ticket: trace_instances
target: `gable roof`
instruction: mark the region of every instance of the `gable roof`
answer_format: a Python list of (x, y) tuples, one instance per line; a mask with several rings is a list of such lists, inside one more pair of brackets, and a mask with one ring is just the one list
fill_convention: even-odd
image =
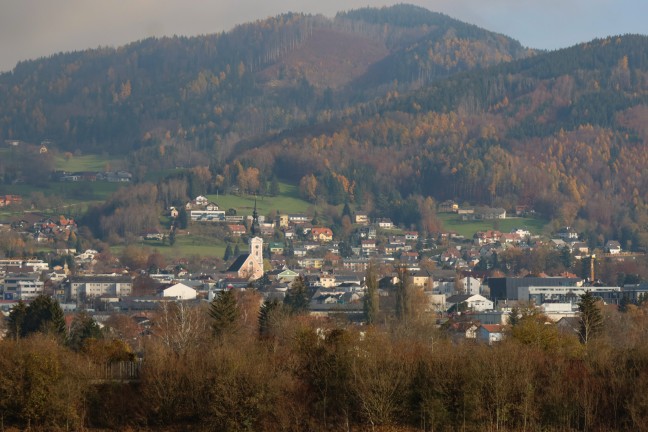
[(236, 259), (230, 266), (227, 270), (227, 272), (238, 272), (242, 267), (250, 255), (249, 253), (245, 253), (247, 254), (242, 254), (237, 257)]
[(481, 327), (485, 330), (490, 333), (498, 333), (502, 332), (503, 328), (503, 326), (498, 324), (482, 324)]

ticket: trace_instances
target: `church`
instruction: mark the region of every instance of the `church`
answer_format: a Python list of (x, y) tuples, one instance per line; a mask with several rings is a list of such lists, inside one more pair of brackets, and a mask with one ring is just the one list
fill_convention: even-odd
[(259, 237), (255, 237), (249, 240), (250, 250), (251, 252), (239, 255), (226, 272), (232, 274), (236, 277), (250, 280), (250, 281), (258, 279), (262, 277), (264, 273), (263, 260), (263, 239)]

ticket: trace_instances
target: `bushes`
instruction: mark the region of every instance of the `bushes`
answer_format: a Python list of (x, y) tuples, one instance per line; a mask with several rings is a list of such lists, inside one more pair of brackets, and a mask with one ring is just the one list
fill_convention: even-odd
[[(197, 313), (208, 317), (207, 307), (188, 311), (180, 321), (167, 319), (145, 343), (141, 379), (135, 383), (101, 381), (93, 364), (101, 364), (116, 354), (112, 343), (91, 344), (79, 354), (69, 350), (53, 337), (36, 334), (26, 339), (0, 341), (0, 425), (49, 429), (103, 427), (115, 429), (150, 427), (234, 431), (318, 431), (344, 429), (406, 430), (410, 429), (435, 430), (647, 430), (648, 400), (643, 393), (648, 379), (648, 352), (642, 332), (620, 344), (606, 334), (581, 349), (572, 349), (573, 336), (551, 334), (549, 347), (529, 334), (545, 335), (545, 328), (523, 327), (524, 333), (494, 346), (445, 341), (437, 332), (433, 337), (421, 337), (424, 329), (412, 325), (417, 331), (394, 331), (373, 327), (347, 327), (301, 315), (281, 315), (271, 322), (269, 335), (259, 336), (256, 331), (225, 330), (216, 339)], [(191, 343), (168, 343), (185, 334), (172, 327), (192, 324)]]
[(90, 382), (92, 368), (80, 357), (64, 348), (55, 340), (50, 337), (39, 334), (23, 340), (15, 341), (4, 340), (0, 344), (0, 407), (4, 424), (13, 424), (25, 426), (41, 426), (52, 429), (63, 427), (77, 429), (83, 426), (85, 421), (85, 401), (92, 389)]

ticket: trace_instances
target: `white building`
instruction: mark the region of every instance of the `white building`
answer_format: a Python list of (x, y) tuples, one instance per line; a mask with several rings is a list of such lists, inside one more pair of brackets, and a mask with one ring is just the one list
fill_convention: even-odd
[(71, 276), (65, 285), (66, 298), (70, 300), (76, 300), (80, 297), (84, 298), (97, 297), (106, 295), (119, 297), (132, 295), (132, 279), (128, 276), (98, 275), (94, 276)]
[(480, 311), (493, 310), (494, 302), (480, 295), (471, 295), (467, 294), (465, 295), (454, 295), (446, 299), (446, 304), (448, 308), (453, 308), (455, 312), (472, 311)]
[(161, 296), (167, 298), (172, 298), (178, 300), (192, 300), (196, 299), (197, 295), (197, 291), (195, 289), (181, 283), (178, 283), (160, 291)]
[(5, 277), (3, 287), (3, 300), (31, 300), (43, 293), (44, 283), (39, 280), (39, 276), (37, 274), (21, 273), (9, 274)]

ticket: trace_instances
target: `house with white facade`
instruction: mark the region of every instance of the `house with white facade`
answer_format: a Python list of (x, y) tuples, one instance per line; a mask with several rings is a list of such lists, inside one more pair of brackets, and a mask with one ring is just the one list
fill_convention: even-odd
[(166, 298), (171, 298), (177, 300), (192, 300), (196, 299), (197, 295), (197, 291), (195, 289), (181, 283), (177, 283), (173, 285), (160, 291), (160, 296)]

